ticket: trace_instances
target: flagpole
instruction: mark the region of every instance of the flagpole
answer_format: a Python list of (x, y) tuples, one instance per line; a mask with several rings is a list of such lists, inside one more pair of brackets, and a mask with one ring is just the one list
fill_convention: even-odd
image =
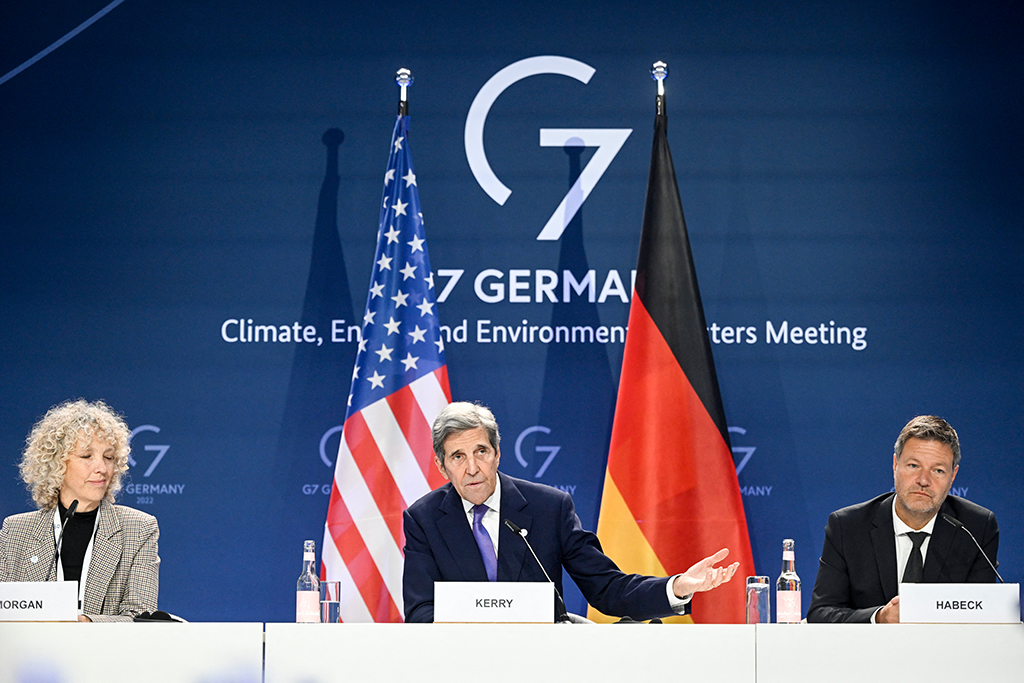
[(400, 87), (399, 116), (408, 116), (407, 88), (412, 85), (414, 79), (410, 70), (405, 68), (400, 68), (396, 74), (396, 82)]

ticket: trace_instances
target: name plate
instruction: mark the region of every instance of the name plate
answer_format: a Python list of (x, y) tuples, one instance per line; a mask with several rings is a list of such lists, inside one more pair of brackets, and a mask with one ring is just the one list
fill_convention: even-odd
[(551, 583), (528, 582), (435, 582), (434, 609), (434, 622), (463, 623), (554, 623), (554, 587)]
[(1021, 622), (1019, 584), (966, 583), (914, 583), (900, 585), (900, 623), (1017, 623)]
[(0, 622), (35, 621), (55, 622), (59, 621), (72, 622), (77, 621), (78, 609), (78, 581), (60, 581), (58, 582), (0, 582)]

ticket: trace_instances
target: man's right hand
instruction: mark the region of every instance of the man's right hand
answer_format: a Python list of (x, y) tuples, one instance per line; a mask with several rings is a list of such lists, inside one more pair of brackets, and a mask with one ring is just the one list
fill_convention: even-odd
[(899, 596), (897, 595), (887, 604), (877, 612), (875, 619), (876, 623), (900, 623), (899, 608)]

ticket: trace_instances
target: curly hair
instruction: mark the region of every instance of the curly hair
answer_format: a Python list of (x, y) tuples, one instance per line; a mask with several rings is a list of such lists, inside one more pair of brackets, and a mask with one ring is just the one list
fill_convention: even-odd
[(122, 417), (101, 400), (90, 403), (83, 399), (65, 402), (52, 408), (33, 427), (27, 438), (19, 471), (39, 509), (50, 509), (56, 506), (60, 490), (65, 478), (70, 454), (83, 439), (89, 444), (95, 436), (114, 447), (114, 472), (104, 497), (112, 503), (120, 490), (122, 474), (128, 470), (130, 430)]

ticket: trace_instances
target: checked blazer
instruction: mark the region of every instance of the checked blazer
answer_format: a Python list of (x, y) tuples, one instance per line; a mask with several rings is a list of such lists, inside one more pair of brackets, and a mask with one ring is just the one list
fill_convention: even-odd
[[(158, 543), (159, 531), (156, 518), (143, 512), (103, 500), (99, 506), (98, 523), (81, 611), (94, 621), (130, 621), (141, 612), (157, 610), (159, 568)], [(46, 581), (54, 558), (55, 548), (53, 525), (56, 508), (13, 515), (5, 519), (0, 534), (0, 581)]]

